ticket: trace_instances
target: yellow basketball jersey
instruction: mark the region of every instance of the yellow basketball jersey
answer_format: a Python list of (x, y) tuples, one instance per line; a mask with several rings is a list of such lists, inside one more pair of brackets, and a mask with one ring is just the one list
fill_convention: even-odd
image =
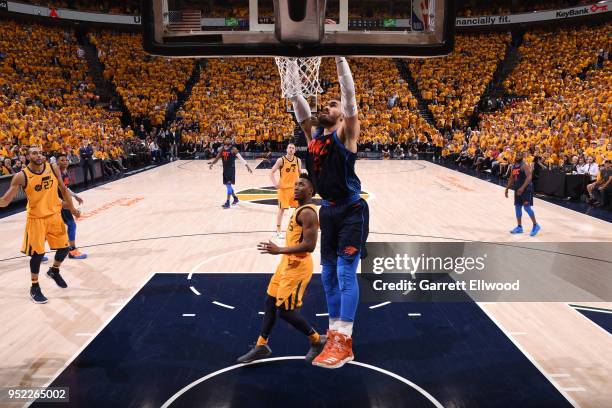
[(32, 172), (28, 166), (23, 171), (26, 177), (26, 184), (24, 188), (24, 192), (27, 198), (27, 218), (43, 218), (61, 212), (62, 203), (58, 194), (58, 181), (49, 163), (45, 163), (43, 171), (39, 174)]
[(295, 155), (291, 161), (286, 156), (282, 156), (283, 163), (280, 169), (280, 179), (279, 188), (293, 188), (295, 185), (295, 183), (299, 177), (300, 171), (298, 159)]
[[(302, 226), (297, 223), (297, 218), (301, 210), (309, 207), (313, 209), (316, 214), (317, 209), (315, 204), (309, 204), (296, 208), (291, 217), (286, 232), (286, 238), (285, 245), (286, 247), (298, 245), (302, 240), (302, 235), (303, 231)], [(311, 255), (308, 253), (297, 253), (292, 255), (300, 256), (304, 256)]]

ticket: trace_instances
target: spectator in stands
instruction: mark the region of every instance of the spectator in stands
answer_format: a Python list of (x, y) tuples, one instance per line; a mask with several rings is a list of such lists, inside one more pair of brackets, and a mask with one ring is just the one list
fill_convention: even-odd
[(147, 134), (145, 129), (144, 124), (141, 124), (138, 129), (136, 133), (136, 134), (139, 139), (144, 141), (146, 138)]
[(586, 157), (586, 162), (579, 171), (579, 174), (586, 174), (590, 176), (592, 180), (595, 180), (599, 172), (599, 166), (594, 162), (594, 158), (591, 156)]
[(0, 175), (5, 176), (14, 174), (14, 172), (11, 159), (9, 158), (5, 158), (1, 160)]
[(68, 149), (67, 158), (69, 164), (76, 164), (80, 162), (80, 159), (78, 155), (76, 155), (72, 149)]
[(84, 184), (88, 186), (88, 173), (91, 178), (91, 182), (93, 183), (95, 178), (94, 171), (94, 161), (93, 159), (94, 155), (94, 151), (89, 140), (84, 139), (81, 147), (79, 150), (80, 162), (82, 167), (84, 180)]
[(605, 207), (610, 204), (612, 195), (612, 160), (607, 159), (604, 163), (604, 168), (599, 173), (596, 182), (588, 186), (587, 186), (590, 196), (595, 200), (592, 205)]
[(587, 190), (589, 197), (588, 202), (592, 204), (607, 205), (608, 201), (608, 196), (610, 192), (610, 176), (612, 168), (610, 165), (611, 161), (606, 160), (602, 169), (598, 173), (595, 181), (587, 186)]
[(397, 144), (394, 150), (393, 155), (393, 156), (395, 159), (404, 160), (405, 157), (404, 150), (401, 146), (400, 144)]
[(391, 157), (391, 155), (388, 144), (385, 144), (382, 149), (383, 160), (384, 159), (390, 159)]
[(15, 159), (13, 166), (13, 172), (16, 173), (17, 173), (23, 170), (25, 166), (23, 162), (19, 159)]
[(151, 157), (154, 162), (158, 163), (161, 159), (161, 151), (159, 147), (154, 139), (149, 138), (148, 141), (148, 146), (151, 153)]

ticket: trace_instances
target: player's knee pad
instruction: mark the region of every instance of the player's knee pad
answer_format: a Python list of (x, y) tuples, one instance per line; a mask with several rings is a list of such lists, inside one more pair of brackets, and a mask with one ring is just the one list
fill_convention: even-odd
[(522, 206), (520, 205), (515, 205), (515, 213), (517, 217), (521, 217), (522, 215)]
[(64, 260), (67, 256), (69, 252), (69, 248), (67, 246), (66, 248), (58, 249), (56, 252), (55, 257), (54, 259), (59, 262), (63, 262)]
[(30, 261), (30, 270), (32, 274), (38, 274), (39, 272), (42, 261), (44, 255), (42, 254), (35, 253), (31, 256)]
[(534, 216), (534, 212), (531, 206), (529, 205), (524, 205), (525, 212), (530, 216), (532, 217)]
[(231, 183), (230, 183), (226, 184), (226, 186), (227, 194), (229, 195), (233, 194), (233, 188)]
[(77, 226), (75, 221), (73, 220), (72, 220), (67, 223), (67, 229), (69, 240), (70, 242), (75, 241), (76, 237), (76, 232)]

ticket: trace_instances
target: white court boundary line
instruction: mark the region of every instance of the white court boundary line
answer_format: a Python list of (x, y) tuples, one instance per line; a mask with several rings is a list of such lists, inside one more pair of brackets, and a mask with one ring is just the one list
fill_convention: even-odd
[(611, 313), (609, 312), (590, 309), (572, 306), (571, 304), (566, 304), (567, 306), (575, 312), (579, 314), (583, 319), (585, 319), (593, 326), (603, 333), (604, 333), (608, 336), (612, 336), (612, 334), (610, 333), (598, 324), (586, 316), (576, 310), (592, 311), (591, 312)]
[(577, 408), (581, 406), (572, 398), (568, 395), (564, 388), (560, 387), (543, 368), (517, 341), (509, 332), (504, 329), (504, 328), (495, 317), (490, 314), (479, 302), (475, 302), (478, 306), (487, 316), (506, 336), (523, 355), (537, 368), (544, 377), (548, 380), (571, 405)]
[(234, 310), (235, 308), (236, 307), (229, 305), (216, 301), (212, 301), (212, 304), (214, 304), (221, 307)]
[[(166, 401), (160, 408), (167, 408), (182, 395), (197, 385), (211, 378), (229, 371), (246, 366), (268, 362), (273, 362), (287, 360), (303, 360), (304, 356), (286, 356), (257, 360), (248, 364), (238, 364), (224, 368), (209, 374), (189, 384), (181, 389)], [(409, 386), (414, 389), (429, 400), (436, 408), (444, 408), (443, 405), (424, 389), (407, 379), (387, 370), (368, 364), (355, 361), (352, 361), (347, 363), (350, 364), (366, 368), (389, 376)]]
[(192, 268), (187, 277), (188, 280), (191, 280), (193, 274), (196, 273), (198, 268), (207, 263), (217, 259), (220, 258), (236, 253), (242, 252), (250, 249), (255, 250), (254, 246), (250, 246), (248, 247), (240, 248), (232, 251), (216, 255), (212, 257), (206, 259), (197, 264)]
[[(43, 385), (43, 388), (48, 388), (52, 382), (56, 380), (59, 376), (83, 351), (108, 325), (125, 307), (134, 297), (151, 279), (156, 273), (154, 272), (149, 274), (143, 282), (139, 285), (128, 299), (124, 302), (122, 306), (117, 309), (95, 333), (79, 348), (53, 376), (49, 376), (52, 378), (48, 382)], [(24, 405), (28, 407), (37, 400), (33, 400)]]

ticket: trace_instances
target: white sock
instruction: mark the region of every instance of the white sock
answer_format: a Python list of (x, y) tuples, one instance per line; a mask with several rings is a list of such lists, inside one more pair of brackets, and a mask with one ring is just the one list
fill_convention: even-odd
[(333, 330), (336, 331), (338, 330), (338, 326), (340, 322), (340, 319), (338, 318), (329, 318), (329, 330)]
[(353, 322), (343, 321), (339, 321), (337, 331), (342, 334), (348, 337), (352, 337), (353, 326)]

